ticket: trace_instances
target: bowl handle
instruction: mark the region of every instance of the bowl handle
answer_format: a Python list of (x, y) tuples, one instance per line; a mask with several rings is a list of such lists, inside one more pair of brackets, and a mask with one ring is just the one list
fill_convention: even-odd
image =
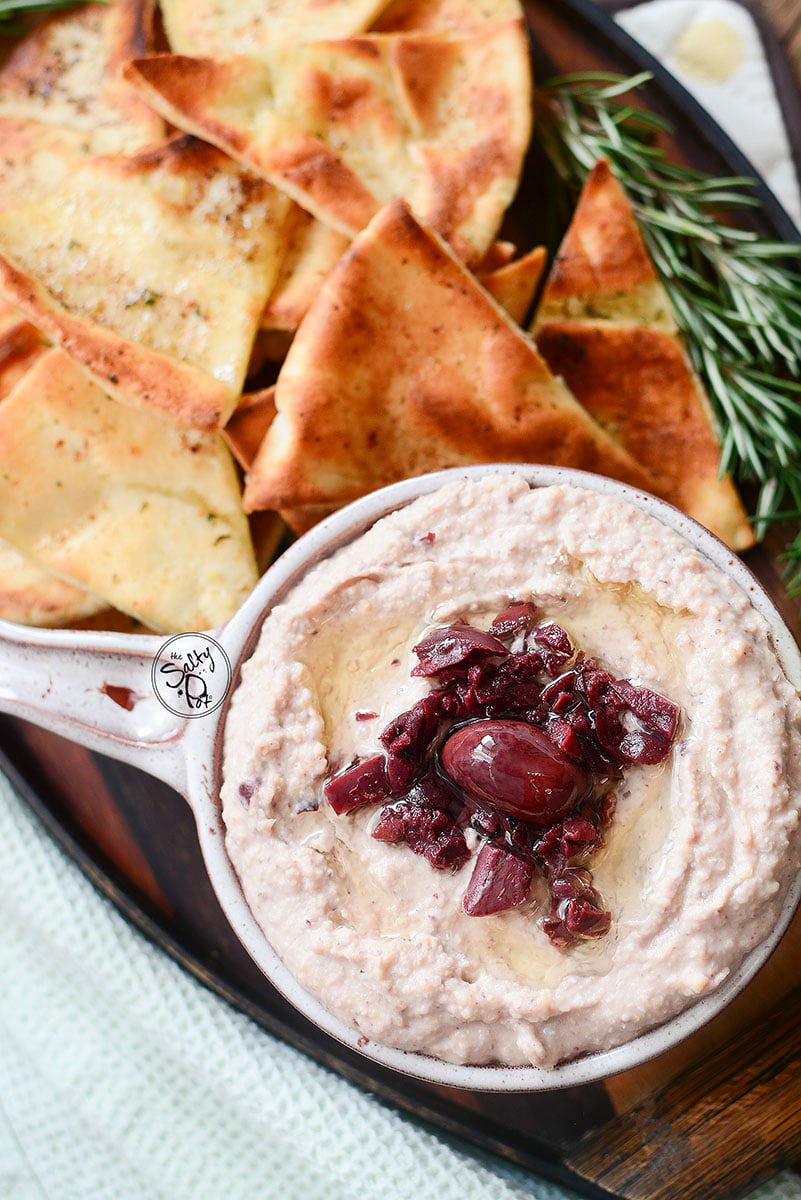
[(165, 639), (157, 636), (33, 629), (0, 620), (0, 711), (24, 719), (96, 751), (135, 765), (186, 794), (187, 772), (183, 742), (188, 720), (172, 713), (157, 700), (151, 681), (151, 670)]

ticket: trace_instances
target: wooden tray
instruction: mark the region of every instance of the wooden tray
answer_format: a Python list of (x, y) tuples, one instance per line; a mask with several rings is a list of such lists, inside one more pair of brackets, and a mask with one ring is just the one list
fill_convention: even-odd
[[(795, 1015), (801, 996), (801, 917), (796, 919), (777, 952), (746, 991), (724, 1013), (681, 1046), (643, 1066), (600, 1084), (544, 1095), (480, 1095), (427, 1085), (394, 1075), (349, 1052), (300, 1017), (265, 980), (232, 934), (208, 882), (189, 809), (175, 792), (136, 771), (9, 718), (0, 718), (0, 763), (60, 845), (125, 916), (205, 984), (270, 1031), (407, 1114), (565, 1184), (590, 1197), (718, 1199), (739, 1196), (784, 1165), (801, 1161), (801, 1023)], [(531, 0), (527, 7), (534, 36), (537, 74), (579, 70), (653, 71), (655, 80), (644, 96), (649, 105), (669, 118), (677, 129), (674, 156), (719, 174), (755, 174), (736, 148), (680, 86), (588, 0)], [(775, 555), (761, 549), (748, 560), (774, 595), (797, 636), (801, 629), (796, 612), (784, 599)], [(773, 196), (759, 183), (760, 225), (769, 236), (795, 241), (799, 235)], [(531, 239), (537, 183), (532, 163), (513, 214), (513, 223)]]

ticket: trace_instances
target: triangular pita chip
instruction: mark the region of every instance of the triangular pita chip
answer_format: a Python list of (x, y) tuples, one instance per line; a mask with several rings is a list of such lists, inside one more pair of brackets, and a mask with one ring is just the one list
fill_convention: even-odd
[(508, 264), (514, 259), (517, 252), (517, 246), (513, 242), (506, 240), (495, 240), (480, 261), (474, 267), (476, 274), (480, 275), (492, 272)]
[(315, 38), (344, 38), (367, 29), (376, 15), (385, 7), (385, 0), (280, 0), (161, 0), (160, 5), (170, 48), (178, 54), (219, 57), (243, 53), (273, 55), (281, 47), (307, 40), (311, 31)]
[(488, 25), (524, 16), (520, 0), (492, 0), (492, 4), (484, 0), (394, 0), (380, 15), (373, 26), (374, 30), (384, 32), (430, 32), (439, 34), (446, 33), (463, 36), (475, 33)]
[(152, 0), (113, 0), (103, 4), (85, 4), (41, 18), (29, 32), (12, 44), (0, 63), (0, 118), (39, 123), (84, 134), (85, 153), (98, 154), (131, 151), (163, 137), (163, 122), (120, 77), (120, 66), (129, 58), (149, 52), (152, 46)]
[(286, 250), (275, 285), (262, 314), (261, 329), (293, 332), (298, 326), (325, 279), (347, 248), (349, 239), (311, 216), (297, 205), (293, 205), (293, 211), (286, 228)]
[(587, 177), (573, 219), (560, 247), (544, 289), (537, 317), (538, 324), (553, 320), (579, 318), (612, 320), (675, 332), (676, 324), (669, 298), (657, 275), (646, 249), (628, 200), (605, 160), (600, 160)]
[(215, 627), (231, 616), (256, 581), (255, 562), (234, 465), (220, 435), (178, 429), (153, 414), (126, 407), (105, 396), (63, 352), (54, 349), (42, 358), (0, 406), (0, 535), (25, 554), (155, 628), (167, 631)]
[(184, 136), (165, 145), (130, 157), (98, 158), (79, 169), (59, 192), (31, 205), (0, 213), (0, 290), (52, 339), (60, 344), (119, 400), (156, 409), (176, 422), (211, 429), (224, 422), (240, 396), (258, 323), (280, 263), (282, 229), (290, 203), (285, 196), (213, 148)]
[(649, 486), (649, 476), (599, 428), (548, 370), (532, 343), (510, 320), (439, 237), (419, 224), (402, 201), (387, 206), (356, 241), (326, 282), (299, 330), (280, 373), (275, 396), (277, 411), (246, 483), (246, 508), (286, 509), (342, 504), (386, 483), (434, 469), (474, 462), (518, 461), (557, 463), (613, 475), (639, 486)]
[(478, 277), (482, 285), (505, 310), (516, 323), (522, 325), (533, 302), (535, 294), (547, 261), (547, 253), (544, 247), (536, 247), (525, 255), (489, 272), (478, 272)]
[(516, 191), (531, 129), (531, 82), (527, 43), (522, 21), (494, 25), (467, 39), (420, 35), (380, 35), (294, 46), (270, 62), (243, 56), (221, 60), (159, 55), (135, 61), (126, 68), (126, 77), (139, 85), (145, 97), (173, 123), (221, 147), (291, 195), (303, 208), (346, 236), (355, 237), (384, 203), (402, 195), (420, 218), (442, 234), (465, 261), (477, 262), (487, 250)]
[(237, 408), (224, 429), (223, 434), (234, 456), (245, 472), (251, 468), (265, 435), (275, 416), (275, 385), (261, 391), (244, 395)]
[(728, 478), (719, 479), (720, 450), (707, 397), (677, 333), (672, 308), (649, 259), (627, 197), (604, 161), (592, 170), (546, 287), (535, 325), (537, 345), (553, 371), (562, 377), (580, 402), (655, 478), (661, 495), (705, 525), (736, 550), (753, 545), (753, 535), (734, 486)]

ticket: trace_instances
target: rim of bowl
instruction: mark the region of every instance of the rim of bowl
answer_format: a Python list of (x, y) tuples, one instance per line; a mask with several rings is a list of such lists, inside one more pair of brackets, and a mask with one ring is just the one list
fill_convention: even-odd
[[(670, 1049), (712, 1019), (750, 982), (780, 941), (801, 899), (801, 869), (788, 884), (779, 916), (768, 936), (752, 949), (719, 986), (662, 1023), (611, 1049), (592, 1051), (552, 1067), (460, 1064), (366, 1040), (358, 1029), (346, 1024), (296, 980), (253, 917), (234, 869), (224, 849), (224, 826), (219, 795), (222, 737), (230, 701), (230, 694), (217, 727), (211, 802), (219, 829), (214, 829), (197, 813), (201, 844), (214, 885), (231, 926), (265, 976), (289, 1002), (322, 1031), (378, 1065), (436, 1084), (478, 1091), (547, 1091), (594, 1082), (634, 1067)], [(801, 652), (768, 592), (741, 559), (712, 533), (669, 503), (611, 479), (575, 469), (526, 464), (484, 464), (438, 471), (392, 484), (359, 499), (320, 522), (283, 553), (225, 629), (226, 641), (236, 656), (234, 694), (242, 664), (255, 650), (263, 620), (309, 569), (361, 535), (384, 516), (449, 483), (494, 474), (521, 474), (531, 488), (564, 484), (626, 500), (676, 532), (737, 583), (769, 625), (773, 647), (785, 675), (796, 690), (801, 689)]]

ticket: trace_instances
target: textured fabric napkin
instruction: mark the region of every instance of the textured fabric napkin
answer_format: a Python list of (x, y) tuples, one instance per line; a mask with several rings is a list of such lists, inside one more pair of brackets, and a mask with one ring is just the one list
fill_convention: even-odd
[[(0, 1200), (328, 1200), (504, 1200), (565, 1198), (564, 1190), (453, 1145), (411, 1123), (276, 1040), (212, 995), (135, 932), (59, 852), (4, 779), (0, 778)], [(795, 216), (801, 209), (780, 117), (755, 33), (742, 24), (742, 10), (728, 0), (656, 0), (622, 17), (627, 27), (699, 91), (700, 98), (724, 121), (746, 77), (750, 91), (744, 108), (759, 115), (734, 121), (734, 135), (759, 133), (744, 145)], [(703, 47), (720, 42), (709, 33), (681, 38), (696, 21), (734, 21), (743, 54), (726, 88), (721, 62), (703, 67)], [(758, 1192), (759, 1200), (801, 1200), (801, 1181), (788, 1172)]]

